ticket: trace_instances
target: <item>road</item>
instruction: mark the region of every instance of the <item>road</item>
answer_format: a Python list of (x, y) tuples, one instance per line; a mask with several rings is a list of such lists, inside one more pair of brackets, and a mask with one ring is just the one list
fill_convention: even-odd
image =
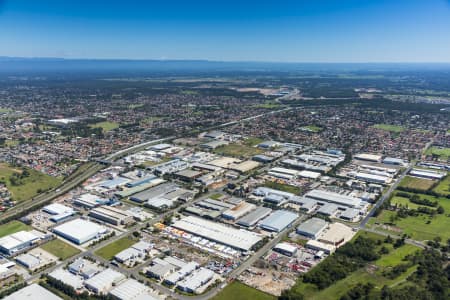
[[(49, 268), (34, 274), (27, 279), (29, 283), (38, 279), (43, 273), (49, 273), (58, 268), (80, 257), (89, 256), (129, 276), (133, 276), (134, 278), (143, 279), (150, 284), (152, 288), (160, 292), (178, 299), (186, 300), (191, 299), (200, 300), (209, 299), (220, 291), (225, 285), (220, 285), (216, 287), (204, 294), (196, 296), (186, 296), (176, 293), (164, 286), (150, 282), (137, 271), (142, 268), (142, 265), (137, 268), (128, 269), (114, 266), (111, 263), (96, 255), (95, 251), (105, 246), (131, 234), (135, 231), (139, 231), (145, 228), (148, 224), (153, 225), (161, 220), (166, 216), (170, 214), (175, 214), (192, 203), (188, 202), (176, 208), (165, 213), (143, 224), (139, 224), (127, 229), (127, 231), (116, 235), (90, 248), (86, 251), (64, 260)], [(154, 144), (170, 141), (178, 137), (172, 136), (165, 138), (159, 139), (146, 142), (121, 150), (109, 155), (103, 159), (99, 159), (80, 174), (70, 177), (60, 186), (56, 189), (44, 194), (35, 197), (32, 201), (28, 201), (21, 206), (11, 210), (1, 216), (0, 220), (19, 214), (24, 210), (46, 203), (70, 191), (114, 161), (124, 156), (137, 151)], [(295, 228), (306, 216), (302, 216), (288, 228), (283, 231), (265, 245), (229, 274), (230, 278), (235, 278), (249, 267), (258, 259), (280, 241), (289, 230), (293, 227)], [(215, 129), (253, 120), (268, 115), (283, 112), (294, 108), (289, 108), (273, 111), (212, 127), (204, 130)]]
[(369, 220), (374, 214), (378, 208), (382, 206), (385, 201), (390, 198), (392, 194), (396, 189), (402, 180), (409, 172), (414, 164), (414, 162), (412, 162), (409, 166), (409, 167), (404, 170), (399, 177), (395, 182), (395, 183), (390, 186), (387, 192), (384, 193), (372, 208), (370, 211), (362, 221), (359, 225), (360, 229), (365, 228), (366, 225)]

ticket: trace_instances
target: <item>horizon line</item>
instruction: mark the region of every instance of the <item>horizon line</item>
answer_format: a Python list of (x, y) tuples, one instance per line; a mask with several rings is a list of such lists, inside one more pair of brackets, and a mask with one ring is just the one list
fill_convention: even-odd
[(16, 60), (50, 60), (73, 61), (79, 60), (92, 61), (124, 61), (137, 62), (141, 61), (170, 62), (200, 62), (223, 63), (261, 63), (284, 64), (450, 64), (450, 61), (353, 61), (309, 61), (311, 62), (303, 61), (284, 61), (262, 60), (226, 60), (206, 59), (176, 58), (172, 59), (164, 58), (97, 58), (93, 57), (89, 58), (77, 57), (35, 56), (16, 56), (0, 55), (0, 61), (5, 59)]

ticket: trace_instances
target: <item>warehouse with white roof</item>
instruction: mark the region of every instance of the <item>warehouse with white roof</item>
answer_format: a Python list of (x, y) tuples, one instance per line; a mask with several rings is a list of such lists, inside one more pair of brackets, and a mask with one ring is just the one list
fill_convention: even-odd
[(0, 252), (9, 255), (13, 255), (30, 247), (41, 238), (41, 237), (36, 234), (32, 231), (33, 232), (25, 231), (20, 231), (0, 238)]
[(116, 287), (111, 290), (109, 294), (120, 300), (136, 300), (140, 299), (153, 300), (158, 300), (150, 294), (149, 288), (145, 285), (133, 279), (127, 279)]
[(100, 236), (102, 234), (106, 232), (106, 228), (95, 223), (86, 220), (80, 219), (76, 219), (58, 226), (53, 229), (54, 233), (64, 238), (77, 244), (82, 244)]
[(254, 245), (261, 240), (260, 236), (249, 231), (237, 229), (193, 216), (188, 216), (176, 221), (172, 226), (179, 229), (193, 234), (240, 250), (247, 251), (251, 249), (253, 245)]
[(32, 300), (36, 299), (55, 300), (61, 300), (63, 299), (50, 292), (46, 289), (40, 286), (40, 285), (36, 283), (25, 287), (13, 293), (5, 298), (3, 299), (6, 300)]
[(85, 281), (85, 287), (97, 294), (106, 294), (110, 290), (111, 290), (113, 286), (117, 284), (121, 281), (125, 279), (125, 275), (122, 274), (112, 269), (108, 268), (99, 273), (93, 277)]

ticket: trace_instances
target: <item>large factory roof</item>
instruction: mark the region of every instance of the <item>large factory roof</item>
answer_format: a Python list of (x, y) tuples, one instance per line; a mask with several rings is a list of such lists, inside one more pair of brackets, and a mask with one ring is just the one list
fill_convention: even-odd
[(175, 222), (173, 226), (177, 228), (191, 233), (232, 247), (243, 250), (250, 250), (252, 246), (262, 239), (260, 236), (251, 232), (244, 230), (240, 230), (227, 226), (193, 216), (189, 216)]
[(242, 226), (249, 227), (253, 226), (259, 221), (271, 213), (272, 210), (270, 208), (262, 207), (258, 207), (258, 208), (251, 212), (247, 215), (241, 218), (237, 223)]
[(283, 230), (298, 218), (298, 215), (292, 212), (283, 210), (277, 210), (268, 217), (261, 222), (260, 227), (267, 230), (279, 232)]
[(358, 198), (337, 193), (323, 190), (319, 190), (315, 189), (317, 190), (312, 190), (305, 194), (305, 197), (311, 198), (319, 201), (323, 201), (342, 205), (352, 207), (356, 207), (360, 205), (362, 201)]
[(26, 300), (31, 299), (29, 300), (36, 299), (57, 300), (61, 300), (63, 299), (50, 292), (46, 289), (35, 283), (25, 287), (4, 298), (4, 300)]
[(58, 226), (54, 228), (55, 232), (67, 237), (70, 237), (75, 240), (80, 241), (84, 241), (90, 237), (96, 235), (101, 232), (105, 230), (104, 227), (92, 222), (81, 219), (76, 219)]
[(312, 218), (307, 220), (301, 224), (297, 227), (297, 232), (303, 234), (310, 236), (315, 236), (321, 232), (326, 228), (328, 224), (325, 220), (318, 218)]

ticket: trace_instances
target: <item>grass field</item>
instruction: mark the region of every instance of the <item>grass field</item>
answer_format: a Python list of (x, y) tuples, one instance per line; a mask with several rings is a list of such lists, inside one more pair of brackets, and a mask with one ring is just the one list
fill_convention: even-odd
[(241, 158), (248, 158), (257, 154), (259, 154), (263, 152), (264, 151), (260, 149), (255, 147), (243, 144), (233, 143), (231, 143), (231, 144), (219, 147), (214, 150), (214, 153), (226, 156), (229, 156)]
[(128, 248), (135, 243), (137, 241), (128, 237), (124, 237), (114, 242), (109, 244), (102, 248), (98, 249), (95, 253), (96, 254), (103, 258), (107, 260), (111, 260), (116, 254), (125, 249)]
[(438, 193), (446, 195), (450, 194), (450, 175), (449, 175), (445, 177), (433, 190)]
[(403, 180), (401, 181), (400, 185), (401, 187), (418, 189), (424, 191), (428, 190), (437, 182), (433, 180), (431, 180), (418, 178), (410, 176), (405, 176)]
[(218, 200), (224, 195), (220, 193), (216, 193), (211, 195), (208, 197), (215, 200)]
[[(438, 236), (439, 236), (445, 241), (450, 238), (450, 220), (447, 214), (450, 214), (450, 200), (445, 198), (436, 198), (432, 196), (420, 194), (420, 198), (425, 198), (433, 201), (437, 201), (443, 206), (445, 211), (444, 214), (438, 214), (431, 218), (427, 215), (420, 215), (415, 217), (411, 216), (404, 218), (399, 218), (394, 221), (395, 226), (401, 229), (403, 233), (410, 235), (413, 239), (421, 241), (424, 240), (430, 240)], [(377, 222), (387, 224), (391, 223), (391, 218), (397, 214), (392, 211), (384, 210), (376, 219)], [(409, 208), (414, 208), (414, 204), (408, 201), (402, 200), (397, 197), (396, 202), (401, 201), (404, 203), (408, 204)], [(427, 224), (429, 220), (431, 222)]]
[(301, 188), (295, 186), (284, 184), (279, 183), (270, 181), (266, 181), (264, 184), (264, 186), (274, 189), (286, 192), (292, 193), (296, 195), (300, 194), (301, 190)]
[(47, 175), (32, 169), (28, 169), (30, 176), (23, 179), (22, 178), (23, 184), (19, 185), (12, 185), (9, 177), (15, 173), (21, 173), (23, 170), (14, 168), (5, 164), (0, 164), (0, 180), (5, 181), (6, 185), (8, 189), (12, 195), (13, 200), (17, 201), (21, 201), (29, 199), (33, 197), (38, 194), (38, 190), (45, 190), (56, 187), (61, 184), (63, 178), (54, 177)]
[(81, 251), (80, 250), (58, 239), (55, 239), (41, 246), (41, 248), (50, 253), (54, 255), (62, 260), (64, 260), (77, 254)]
[(237, 281), (234, 281), (223, 289), (219, 294), (215, 296), (212, 300), (275, 300), (276, 297), (265, 293), (253, 288), (241, 283)]
[(12, 112), (12, 110), (8, 108), (6, 108), (0, 107), (0, 113), (5, 113)]
[(0, 226), (0, 238), (7, 235), (23, 230), (28, 231), (32, 229), (31, 227), (21, 222), (17, 221), (11, 221), (11, 222), (1, 225)]
[(309, 126), (305, 126), (301, 127), (301, 129), (307, 131), (315, 133), (317, 133), (323, 130), (323, 128), (318, 126), (312, 125), (307, 125)]
[(428, 148), (425, 154), (428, 155), (435, 155), (439, 156), (440, 159), (447, 160), (450, 156), (450, 148), (436, 147), (431, 147), (429, 148)]
[(407, 198), (398, 196), (394, 196), (393, 198), (392, 196), (391, 203), (394, 205), (396, 205), (400, 207), (406, 207), (410, 209), (417, 209), (419, 206), (420, 205), (410, 202), (411, 201)]
[(377, 124), (372, 127), (386, 131), (397, 133), (403, 132), (405, 129), (404, 127), (396, 125), (384, 124)]
[(103, 132), (105, 132), (110, 131), (119, 127), (119, 124), (115, 122), (105, 121), (101, 122), (99, 122), (94, 124), (88, 125), (92, 128), (102, 128)]
[[(412, 245), (406, 244), (401, 247), (394, 249), (391, 244), (382, 244), (391, 251), (387, 255), (382, 255), (379, 259), (374, 262), (370, 268), (362, 268), (352, 273), (344, 279), (338, 281), (330, 287), (322, 290), (318, 290), (317, 287), (311, 284), (302, 284), (297, 288), (305, 297), (305, 299), (326, 300), (339, 299), (347, 291), (359, 283), (365, 283), (370, 282), (374, 284), (376, 289), (380, 289), (385, 285), (394, 286), (402, 282), (411, 274), (416, 270), (416, 266), (410, 267), (407, 271), (396, 278), (392, 279), (388, 279), (382, 275), (383, 271), (401, 263), (406, 256), (420, 250), (418, 247)], [(363, 232), (359, 232), (358, 235), (364, 235), (371, 238), (379, 240), (384, 240), (384, 237), (373, 233)]]
[(263, 139), (255, 137), (248, 137), (248, 138), (244, 140), (243, 144), (247, 145), (248, 146), (255, 146), (264, 141), (263, 140)]

